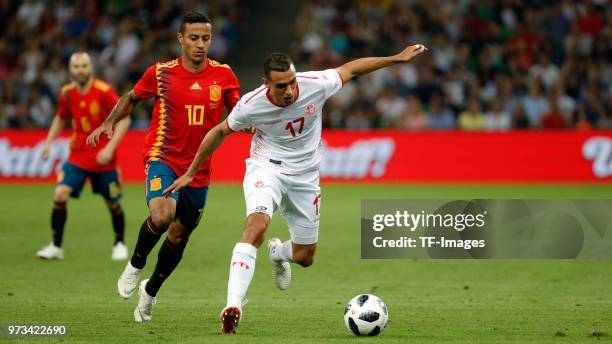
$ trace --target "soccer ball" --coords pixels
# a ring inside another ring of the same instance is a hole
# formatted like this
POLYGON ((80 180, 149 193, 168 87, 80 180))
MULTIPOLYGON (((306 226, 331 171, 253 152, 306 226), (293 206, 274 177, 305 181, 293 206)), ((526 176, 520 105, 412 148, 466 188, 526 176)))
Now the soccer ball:
POLYGON ((344 315, 345 326, 357 336, 363 335, 374 336, 379 334, 386 326, 388 319, 388 313, 387 308, 383 301, 376 296, 369 294, 362 294, 351 299, 345 308, 344 315))

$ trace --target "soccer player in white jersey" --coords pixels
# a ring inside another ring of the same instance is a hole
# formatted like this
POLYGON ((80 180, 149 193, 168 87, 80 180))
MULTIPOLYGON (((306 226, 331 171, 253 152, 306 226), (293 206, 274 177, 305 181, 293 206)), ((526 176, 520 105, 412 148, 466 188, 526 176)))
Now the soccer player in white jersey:
POLYGON ((289 286, 291 275, 290 263, 296 263, 304 267, 312 265, 318 238, 320 205, 319 166, 321 154, 322 109, 326 100, 337 92, 347 82, 355 77, 389 66, 409 61, 427 49, 421 45, 414 45, 393 56, 359 58, 334 69, 301 73, 297 73, 293 64, 287 55, 282 53, 273 53, 265 60, 263 85, 243 96, 224 122, 209 131, 203 140, 188 171, 163 192, 168 195, 189 185, 201 165, 230 133, 255 127, 256 131, 251 144, 251 157, 246 160, 246 172, 243 185, 246 204, 247 222, 240 241, 235 245, 231 259, 228 286, 227 305, 221 312, 222 333, 234 333, 242 314, 242 304, 254 273, 257 250, 263 242, 265 233, 274 213, 280 210, 288 225, 291 239, 282 243, 277 237, 268 241, 270 259, 273 263, 272 277, 277 287, 283 291, 289 286))

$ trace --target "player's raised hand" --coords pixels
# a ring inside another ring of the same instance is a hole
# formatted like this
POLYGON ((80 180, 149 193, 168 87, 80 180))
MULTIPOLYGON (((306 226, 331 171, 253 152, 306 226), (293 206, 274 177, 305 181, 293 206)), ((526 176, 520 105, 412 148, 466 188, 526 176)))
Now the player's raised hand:
POLYGON ((411 60, 418 55, 428 50, 425 46, 420 44, 415 44, 417 45, 412 45, 405 48, 403 51, 396 55, 396 58, 398 58, 399 62, 407 62, 411 60))
POLYGON ((185 174, 181 176, 172 183, 174 184, 171 185, 163 191, 163 196, 167 197, 172 193, 178 192, 182 189, 188 186, 192 182, 193 178, 185 174))
POLYGON ((49 155, 50 155, 51 145, 50 143, 45 142, 42 147, 40 153, 40 159, 44 161, 48 159, 49 155))
POLYGON ((97 128, 88 136, 86 141, 88 145, 94 147, 98 144, 99 144, 99 139, 102 134, 105 134, 109 139, 112 137, 113 133, 113 128, 112 124, 107 122, 103 122, 103 124, 97 128))

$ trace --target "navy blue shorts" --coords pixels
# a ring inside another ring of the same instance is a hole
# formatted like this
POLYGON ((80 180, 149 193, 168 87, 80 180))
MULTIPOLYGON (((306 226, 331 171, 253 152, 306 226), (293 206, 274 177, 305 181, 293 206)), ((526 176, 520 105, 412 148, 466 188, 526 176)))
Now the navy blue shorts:
MULTIPOLYGON (((177 202, 176 213, 175 217, 179 219, 183 225, 189 230, 193 230, 197 227, 207 200, 208 185, 203 187, 187 187, 181 190, 177 193, 171 193, 168 197, 174 198, 177 202)), ((149 163, 147 170, 147 175, 146 196, 147 204, 149 204, 150 200, 157 197, 164 197, 162 193, 164 189, 170 186, 179 177, 167 164, 157 161, 149 163)))
POLYGON ((108 172, 91 172, 83 169, 69 162, 65 162, 62 167, 62 171, 58 177, 57 185, 65 185, 72 188, 71 197, 75 198, 79 197, 87 178, 89 178, 92 185, 93 193, 99 194, 105 198, 108 202, 117 202, 122 196, 119 177, 118 173, 116 169, 108 172))

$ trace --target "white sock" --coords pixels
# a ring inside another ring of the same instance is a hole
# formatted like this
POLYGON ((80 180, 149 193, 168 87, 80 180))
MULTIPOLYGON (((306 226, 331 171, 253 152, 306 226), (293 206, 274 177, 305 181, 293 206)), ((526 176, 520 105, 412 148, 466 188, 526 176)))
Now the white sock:
POLYGON ((244 299, 249 286, 254 274, 256 258, 257 248, 251 244, 243 243, 237 243, 234 248, 230 264, 230 268, 228 284, 227 299, 227 306, 235 306, 239 307, 244 299))
POLYGON ((275 262, 292 262, 292 240, 288 240, 284 242, 272 252, 271 259, 275 262))

